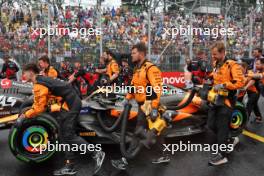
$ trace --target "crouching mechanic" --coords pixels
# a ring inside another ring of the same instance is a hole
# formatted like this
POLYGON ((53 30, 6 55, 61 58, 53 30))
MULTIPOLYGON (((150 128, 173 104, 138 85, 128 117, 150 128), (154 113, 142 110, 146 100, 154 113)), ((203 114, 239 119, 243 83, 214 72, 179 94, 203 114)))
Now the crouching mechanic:
MULTIPOLYGON (((243 75, 243 71, 241 66, 235 61, 226 58, 225 45, 221 42, 217 42, 211 47, 211 52, 214 65, 212 74, 213 82, 213 88, 208 94, 209 105, 208 118, 208 126, 216 135, 217 145, 224 145, 233 144, 233 149, 238 142, 239 142, 239 138, 230 138, 229 134, 229 128, 232 115, 232 109, 234 105, 236 100, 234 98, 236 94, 236 90, 243 88, 245 83, 245 79, 243 75)), ((216 154, 212 154, 212 155, 209 161, 209 165, 220 165, 228 162, 227 156, 227 152, 221 151, 216 154)))
MULTIPOLYGON (((34 102, 31 109, 25 112, 25 114, 21 115, 20 118, 33 118, 43 112, 47 109, 50 111, 55 111, 49 105, 49 99, 55 96, 61 98, 61 104, 63 104, 57 114, 56 119, 59 123, 59 136, 62 143, 67 144, 73 144, 77 145, 88 144, 85 140, 78 136, 76 134, 75 126, 77 118, 81 109, 81 101, 79 97, 70 84, 60 80, 42 76, 38 74, 40 72, 36 64, 29 64, 24 67, 24 75, 27 82, 32 82, 33 84, 34 102)), ((74 167, 74 153, 65 150, 65 166, 58 170, 54 171, 54 175, 72 175, 77 172, 74 167)), ((93 151, 92 154, 93 159, 96 160, 95 173, 99 171, 101 167, 105 157, 105 153, 102 151, 93 151)), ((91 153, 91 151, 86 152, 91 153)))
MULTIPOLYGON (((158 67, 146 59, 146 53, 147 49, 144 43, 140 43, 132 46, 132 61, 136 66, 134 70, 133 77, 131 82, 131 86, 135 92, 129 92, 126 97, 124 104, 128 104, 130 100, 135 99, 138 104, 138 110, 137 121, 135 130, 135 134, 139 133, 141 131, 145 131, 148 127, 149 120, 155 123, 159 117, 160 98, 162 91, 162 81, 161 72, 158 67), (151 119, 146 120, 148 115, 151 119), (149 90, 152 89, 152 91, 149 90)), ((156 144, 153 149, 161 156, 157 159, 153 159, 152 163, 155 164, 161 163, 170 162, 169 156, 164 153, 162 149, 162 143, 164 143, 164 138, 160 135, 157 140, 156 144)), ((111 162, 114 167, 121 170, 124 170, 128 164, 127 160, 124 157, 119 160, 112 160, 111 162)), ((137 143, 138 139, 137 136, 134 136, 132 143, 137 143)), ((157 130, 154 128, 146 131, 152 132, 152 130, 157 130)), ((132 145, 131 144, 128 150, 130 150, 132 145)))

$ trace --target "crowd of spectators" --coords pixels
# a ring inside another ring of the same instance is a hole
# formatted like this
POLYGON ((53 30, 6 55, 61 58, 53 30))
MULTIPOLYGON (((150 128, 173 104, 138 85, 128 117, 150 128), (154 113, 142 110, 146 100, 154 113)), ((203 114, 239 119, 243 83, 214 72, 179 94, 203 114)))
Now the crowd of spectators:
MULTIPOLYGON (((74 58, 79 58, 91 60, 98 58, 100 37, 102 37, 104 47, 108 47, 120 52, 125 52, 129 51, 130 46, 141 41, 148 43, 148 14, 144 12, 129 10, 125 8, 112 8, 102 7, 101 24, 102 36, 91 35, 84 37, 80 35, 73 35, 69 33, 62 35, 57 35, 51 36, 51 41, 52 55, 56 58, 61 58, 65 57, 74 58)), ((48 52, 48 36, 41 38, 39 34, 34 32, 37 29, 47 27, 48 21, 48 5, 41 5, 33 8, 28 5, 21 5, 16 8, 7 4, 3 4, 1 8, 0 35, 0 47, 2 51, 9 51, 14 56, 23 61, 32 60, 41 55, 48 52)), ((164 54, 173 56, 180 53, 181 56, 188 57, 190 38, 188 35, 178 35, 173 37, 165 32, 164 28, 167 29, 183 27, 188 27, 192 18, 193 28, 225 28, 225 20, 223 15, 194 14, 192 17, 183 11, 171 12, 165 14, 161 12, 153 13, 151 17, 151 43, 153 55, 159 55, 167 45, 169 46, 164 54)), ((50 26, 58 28, 95 28, 99 27, 99 18, 97 8, 93 7, 88 8, 70 7, 63 8, 51 5, 50 26)), ((227 28, 232 28, 234 32, 232 36, 227 36, 227 41, 229 48, 236 59, 248 56, 250 31, 249 12, 245 17, 238 19, 229 15, 227 22, 227 28)), ((218 34, 218 37, 202 35, 193 35, 193 49, 208 48, 214 40, 222 39, 225 37, 218 34)), ((252 39, 254 46, 260 46, 261 24, 258 20, 259 13, 254 13, 253 16, 254 21, 252 39)))

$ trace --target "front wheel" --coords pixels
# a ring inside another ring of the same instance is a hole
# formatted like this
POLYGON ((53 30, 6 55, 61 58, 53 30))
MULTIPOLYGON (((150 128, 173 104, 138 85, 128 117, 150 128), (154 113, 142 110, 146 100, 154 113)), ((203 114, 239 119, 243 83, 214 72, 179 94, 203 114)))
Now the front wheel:
POLYGON ((248 117, 246 109, 242 103, 238 102, 237 102, 234 108, 231 119, 230 127, 231 137, 236 137, 241 134, 246 125, 248 121, 248 117))
POLYGON ((48 144, 56 144, 58 137, 58 125, 54 118, 49 115, 44 113, 39 116, 35 117, 31 119, 24 119, 21 123, 21 125, 15 124, 12 128, 9 135, 9 146, 14 156, 18 159, 24 162, 29 163, 39 163, 48 160, 55 152, 55 150, 50 151, 48 150, 44 150, 42 147, 48 144))

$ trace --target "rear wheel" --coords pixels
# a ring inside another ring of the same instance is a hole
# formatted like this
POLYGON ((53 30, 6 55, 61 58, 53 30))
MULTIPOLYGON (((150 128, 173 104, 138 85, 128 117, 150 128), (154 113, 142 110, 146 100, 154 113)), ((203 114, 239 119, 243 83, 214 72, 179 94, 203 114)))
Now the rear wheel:
POLYGON ((58 139, 58 127, 57 123, 50 115, 46 114, 42 114, 38 116, 31 119, 24 119, 21 125, 15 124, 12 128, 9 135, 9 146, 12 152, 16 158, 24 162, 31 163, 39 163, 48 160, 55 152, 55 150, 50 150, 52 151, 45 150, 44 146, 48 144, 50 145, 55 144, 58 139))

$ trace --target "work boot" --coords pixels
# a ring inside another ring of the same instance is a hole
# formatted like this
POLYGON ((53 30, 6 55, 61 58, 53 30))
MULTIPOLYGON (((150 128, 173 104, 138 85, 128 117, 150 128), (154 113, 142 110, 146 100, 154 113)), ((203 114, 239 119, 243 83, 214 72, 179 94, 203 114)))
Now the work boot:
POLYGON ((127 158, 122 157, 121 159, 117 160, 111 160, 111 162, 112 166, 119 170, 126 170, 127 165, 128 167, 128 163, 126 159, 127 158))
POLYGON ((256 117, 255 120, 255 122, 259 124, 263 123, 262 117, 256 117))
POLYGON ((170 159, 168 155, 163 155, 165 156, 162 156, 158 158, 152 160, 152 164, 158 164, 165 163, 169 163, 170 161, 170 159))
POLYGON ((232 148, 233 150, 228 150, 224 153, 229 154, 232 152, 233 152, 236 146, 239 142, 239 138, 237 137, 233 137, 229 139, 231 140, 227 143, 232 144, 232 148))
POLYGON ((224 164, 228 162, 228 161, 229 160, 220 153, 216 153, 218 154, 213 154, 210 159, 208 164, 211 166, 216 166, 224 164))
POLYGON ((94 174, 96 174, 101 168, 105 158, 105 152, 101 151, 97 152, 94 152, 93 156, 92 156, 96 163, 94 171, 94 174))
POLYGON ((74 167, 74 164, 72 163, 66 163, 65 166, 60 169, 57 170, 53 172, 53 175, 56 176, 66 176, 75 175, 77 172, 74 167))

